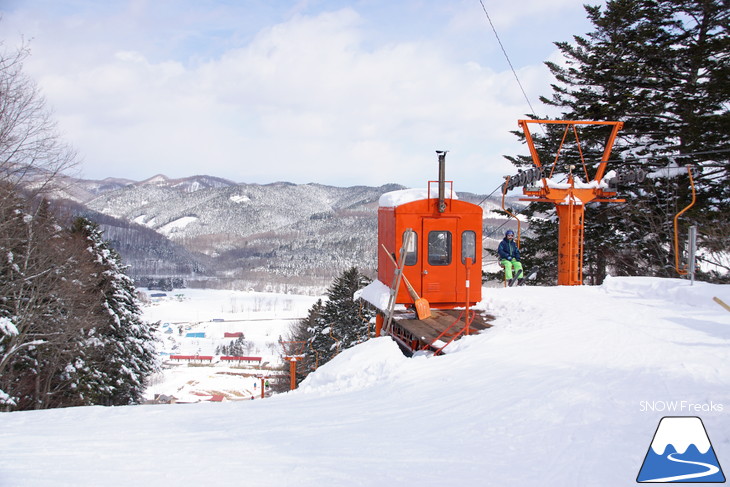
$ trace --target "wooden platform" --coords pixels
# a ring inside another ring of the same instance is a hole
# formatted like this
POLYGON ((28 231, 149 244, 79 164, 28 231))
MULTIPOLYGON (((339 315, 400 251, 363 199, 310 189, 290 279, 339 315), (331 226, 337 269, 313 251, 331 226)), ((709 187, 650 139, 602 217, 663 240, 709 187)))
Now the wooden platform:
MULTIPOLYGON (((390 333, 399 343, 405 352, 413 352, 424 349, 430 349, 434 351, 450 341, 465 328, 463 310, 435 310, 431 309, 432 317, 424 320, 419 320, 414 312, 396 312, 390 333), (442 338, 437 343, 433 342, 443 334, 442 338)), ((489 321, 495 320, 493 316, 478 310, 473 312, 474 317, 469 329, 469 334, 475 334, 492 326, 489 321)))

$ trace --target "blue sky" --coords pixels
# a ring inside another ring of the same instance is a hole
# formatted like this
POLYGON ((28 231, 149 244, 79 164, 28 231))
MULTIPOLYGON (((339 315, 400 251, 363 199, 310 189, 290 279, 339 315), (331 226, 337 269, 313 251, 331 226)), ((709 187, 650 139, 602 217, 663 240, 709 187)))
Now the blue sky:
MULTIPOLYGON (((489 194, 513 168, 501 156, 526 152, 509 131, 530 111, 494 36, 479 0, 364 0, 360 1, 168 0, 93 1, 89 0, 3 0, 0 4, 0 37, 6 50, 28 40, 33 54, 24 67, 42 89, 63 136, 81 154, 80 176, 89 178, 122 177, 139 180, 161 173, 173 178, 203 173, 248 183, 313 182, 343 186, 397 183, 416 188, 437 177, 436 149, 448 149, 447 176, 458 190, 489 194)), ((519 2, 483 0, 533 106, 541 114, 548 113, 537 97, 549 94, 550 75, 542 62, 560 59, 552 42, 569 40, 592 30, 580 0, 523 0, 519 2)))

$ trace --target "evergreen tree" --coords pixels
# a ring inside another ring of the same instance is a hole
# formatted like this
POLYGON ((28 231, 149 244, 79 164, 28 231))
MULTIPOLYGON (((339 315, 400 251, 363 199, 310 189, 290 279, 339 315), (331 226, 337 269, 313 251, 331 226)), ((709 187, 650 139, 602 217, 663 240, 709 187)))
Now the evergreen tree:
POLYGON ((326 292, 327 299, 323 304, 320 299, 310 309, 307 317, 299 322, 292 331, 288 341, 297 343, 305 356, 297 365, 297 381, 301 380, 318 367, 329 361, 341 351, 369 339, 370 322, 375 316, 374 308, 361 300, 354 300, 355 292, 368 284, 370 280, 353 267, 339 275, 326 292))
MULTIPOLYGON (((624 204, 593 203, 586 208, 585 229, 585 274, 589 283, 600 283, 608 272, 625 275, 677 276, 673 264, 673 216, 691 201, 689 180, 687 174, 669 179, 656 177, 658 167, 670 163, 694 165, 698 201, 683 217, 683 228, 696 223, 700 229, 700 244, 706 259, 728 247, 729 224, 727 218, 730 191, 728 187, 730 115, 728 111, 730 43, 728 36, 728 10, 722 0, 609 0, 604 7, 585 7, 595 30, 587 35, 574 37, 576 44, 556 43, 564 57, 564 63, 546 63, 556 80, 551 97, 541 97, 542 102, 562 110, 561 120, 613 120, 625 122, 613 154, 624 163, 610 163, 608 167, 626 175, 640 166, 649 176, 643 181, 618 186, 624 204)), ((531 216, 540 213, 540 220, 530 219, 534 239, 525 239, 525 244, 555 263, 556 251, 544 247, 544 241, 557 242, 553 208, 537 206, 526 213, 531 216)), ((581 133, 582 152, 588 161, 598 161, 606 134, 596 127, 581 133)), ((549 126, 544 134, 533 134, 542 160, 552 160, 561 137, 549 126)), ((560 159, 567 164, 580 164, 575 148, 569 148, 560 159)), ((519 167, 530 163, 527 157, 512 157, 511 161, 519 167)))
POLYGON ((96 326, 87 330, 84 337, 84 352, 87 362, 84 369, 85 387, 90 398, 89 403, 111 405, 135 404, 141 400, 146 380, 157 368, 154 331, 156 326, 142 321, 140 308, 133 282, 125 273, 119 254, 104 241, 99 226, 83 218, 78 218, 73 224, 72 235, 82 238, 94 269, 89 275, 87 289, 95 303, 96 326))
POLYGON ((327 299, 324 306, 322 316, 325 326, 316 337, 324 340, 319 342, 323 352, 327 350, 325 334, 329 334, 331 338, 330 354, 324 353, 320 360, 328 361, 340 351, 351 347, 368 339, 369 324, 374 315, 372 307, 354 299, 354 293, 368 284, 370 280, 362 274, 356 267, 352 267, 337 277, 326 293, 327 299), (325 332, 327 328, 331 328, 329 332, 325 332))
POLYGON ((55 124, 37 87, 23 72, 23 65, 29 54, 27 46, 9 54, 0 45, 0 406, 4 409, 34 409, 93 404, 128 404, 140 400, 144 379, 154 368, 151 327, 141 322, 132 284, 123 272, 119 257, 102 239, 98 229, 88 224, 79 224, 74 235, 60 224, 50 206, 41 196, 53 185, 56 176, 75 164, 75 152, 59 139, 55 124))

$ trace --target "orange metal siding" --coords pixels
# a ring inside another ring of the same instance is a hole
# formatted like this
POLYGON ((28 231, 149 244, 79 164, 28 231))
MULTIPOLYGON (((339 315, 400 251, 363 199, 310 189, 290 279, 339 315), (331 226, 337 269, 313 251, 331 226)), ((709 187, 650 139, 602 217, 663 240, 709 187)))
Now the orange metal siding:
MULTIPOLYGON (((384 253, 381 244, 397 256, 402 244, 403 232, 410 227, 417 235, 418 260, 415 265, 404 267, 404 274, 420 296, 426 298, 434 308, 450 308, 464 306, 466 298, 466 270, 462 260, 462 235, 464 231, 473 231, 476 236, 476 257, 471 269, 470 305, 481 300, 482 223, 482 210, 480 206, 454 199, 446 199, 447 207, 443 214, 437 211, 438 199, 432 198, 410 202, 396 207, 380 207, 378 214, 378 279, 386 285, 391 285, 395 268, 384 253), (449 265, 434 265, 428 263, 428 236, 431 231, 449 231, 452 235, 452 257, 449 265)), ((403 284, 399 290, 396 302, 400 304, 410 304, 414 303, 403 284)))

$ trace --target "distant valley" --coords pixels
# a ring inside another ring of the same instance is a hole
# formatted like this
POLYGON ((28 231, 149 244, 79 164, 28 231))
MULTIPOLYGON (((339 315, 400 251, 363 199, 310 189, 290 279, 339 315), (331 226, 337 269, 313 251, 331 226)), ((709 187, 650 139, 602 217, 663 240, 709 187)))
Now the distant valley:
MULTIPOLYGON (((209 176, 194 176, 177 180, 159 175, 140 182, 111 178, 101 181, 65 178, 54 194, 58 206, 71 215, 84 215, 100 224, 107 238, 120 253, 129 268, 128 273, 141 285, 176 280, 178 286, 225 288, 299 293, 304 294, 321 293, 343 269, 357 265, 366 275, 375 276, 378 200, 382 194, 404 188, 394 183, 378 187, 357 186, 344 188, 314 184, 295 184, 282 182, 269 184, 244 184, 209 176)), ((505 222, 504 218, 490 212, 501 207, 500 198, 487 199, 482 195, 458 193, 460 199, 481 204, 485 211, 485 237, 505 222)))

